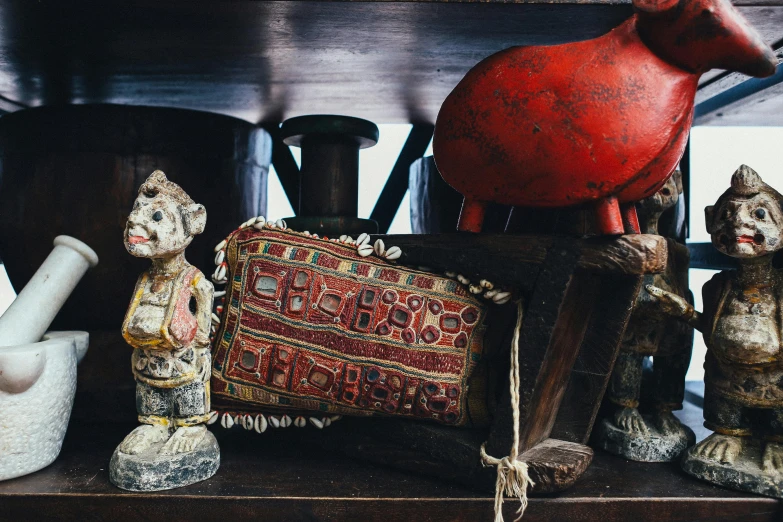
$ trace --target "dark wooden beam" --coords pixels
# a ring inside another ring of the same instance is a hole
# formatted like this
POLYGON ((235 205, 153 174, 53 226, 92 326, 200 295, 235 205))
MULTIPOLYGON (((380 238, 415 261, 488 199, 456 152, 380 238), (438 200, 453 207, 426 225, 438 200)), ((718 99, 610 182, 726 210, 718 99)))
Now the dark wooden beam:
POLYGON ((393 168, 369 218, 378 223, 380 233, 386 233, 390 226, 408 189, 409 170, 412 163, 424 155, 433 136, 434 126, 430 124, 414 124, 406 141, 402 148, 393 168))
MULTIPOLYGON (((386 247, 397 246, 403 251, 399 263, 410 266, 423 265, 439 271, 459 270, 470 279, 488 278, 497 283, 526 285, 530 283, 530 273, 546 263, 547 253, 562 244, 557 238, 550 236, 495 234, 450 233, 427 235, 424 241, 421 235, 381 235, 386 247)), ((593 238, 562 241, 563 245, 578 244, 581 254, 577 263, 578 268, 589 272, 617 274, 639 275, 662 272, 667 263, 667 247, 665 238, 655 235, 638 234, 609 238, 593 238)), ((380 236, 373 236, 373 242, 380 236)))
MULTIPOLYGON (((781 105, 780 95, 783 94, 783 68, 779 67, 773 76, 766 78, 753 78, 737 73, 723 73, 697 90, 694 125, 759 125, 778 126, 783 125, 783 118, 779 109, 781 105)), ((779 59, 783 56, 783 43, 778 42, 773 46, 779 59)))
POLYGON ((272 163, 295 215, 298 215, 300 210, 300 201, 299 197, 300 189, 300 174, 299 169, 288 145, 283 142, 280 135, 280 128, 279 123, 266 123, 261 126, 271 135, 273 147, 272 154, 272 163))
POLYGON ((640 288, 642 277, 635 275, 604 274, 595 276, 598 289, 591 295, 592 307, 587 328, 571 371, 568 384, 549 437, 582 444, 587 443, 611 374, 625 328, 640 288))
POLYGON ((689 136, 683 156, 680 161, 680 169, 682 176, 683 191, 677 206, 684 205, 684 224, 681 230, 676 231, 678 240, 684 243, 690 235, 690 205, 691 183, 691 138, 689 136))
POLYGON ((701 243, 691 243, 687 244, 690 255, 690 268, 720 270, 728 270, 735 269, 738 265, 736 260, 716 250, 712 243, 705 242, 701 243))

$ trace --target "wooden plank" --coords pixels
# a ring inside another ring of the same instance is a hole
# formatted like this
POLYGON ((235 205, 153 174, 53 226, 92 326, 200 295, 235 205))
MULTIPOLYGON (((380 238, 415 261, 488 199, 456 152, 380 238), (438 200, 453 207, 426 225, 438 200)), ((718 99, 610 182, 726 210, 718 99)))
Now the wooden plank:
MULTIPOLYGON (((404 235, 372 236, 373 243, 380 236, 388 247, 399 246, 403 252, 399 262, 411 266, 425 265, 438 270, 463 270, 463 274, 468 277, 482 276, 491 280, 508 284, 529 284, 531 270, 545 262, 548 250, 552 247, 554 238, 546 236, 495 234, 450 233, 428 235, 425 240, 421 235, 404 235), (469 273, 467 266, 476 272, 469 273)), ((578 266, 585 271, 635 274, 658 273, 665 267, 667 253, 666 241, 659 236, 640 234, 609 238, 575 239, 568 242, 579 246, 582 253, 578 266)))
MULTIPOLYGON (((181 489, 144 494, 127 493, 108 483, 108 461, 115 446, 135 425, 91 422, 72 422, 61 455, 52 465, 32 475, 0 483, 0 520, 240 520, 262 518, 271 520, 462 521, 492 520, 493 494, 447 483, 442 479, 386 469, 324 450, 314 441, 324 433, 313 428, 272 430, 260 435, 235 426, 231 431, 213 427, 221 447, 221 468, 213 479, 181 489)), ((569 491, 531 500, 524 521, 567 520, 614 522, 630 520, 702 520, 773 521, 779 518, 780 508, 778 500, 739 493, 698 481, 680 472, 676 465, 631 462, 599 451, 583 476, 569 491)), ((513 520, 518 504, 509 498, 503 507, 506 520, 513 520)), ((76 404, 81 408, 91 409, 89 404, 76 404)))
MULTIPOLYGON (((737 125, 760 126, 783 126, 783 98, 779 95, 783 94, 783 68, 779 67, 776 74, 768 78, 761 79, 751 78, 731 86, 698 104, 695 109, 694 118, 694 125, 737 125)), ((726 78, 727 87, 737 77, 726 78)))
MULTIPOLYGON (((520 435, 518 450, 521 454, 549 436, 548 424, 560 405, 546 402, 556 397, 558 388, 562 388, 576 354, 583 330, 580 316, 585 310, 585 301, 581 300, 582 290, 579 278, 572 282, 575 267, 581 253, 578 245, 571 241, 564 241, 548 250, 532 291, 524 304, 524 314, 519 340, 519 393, 517 421, 520 435)), ((514 419, 510 393, 504 392, 494 413, 494 419, 487 446, 487 453, 499 458, 508 454, 513 444, 514 419)), ((507 377, 500 382, 509 382, 507 377)))
MULTIPOLYGON (((778 68, 777 74, 769 78, 760 79, 752 78, 740 73, 721 72, 710 74, 707 80, 703 76, 695 100, 694 125, 760 125, 775 126, 783 124, 783 117, 779 116, 774 107, 778 103, 776 98, 783 90, 780 84, 783 80, 783 69, 778 68)), ((783 30, 779 23, 770 23, 775 16, 770 17, 769 8, 755 7, 755 16, 759 19, 760 31, 773 48, 779 60, 783 57, 783 30), (766 12, 768 16, 766 20, 761 15, 766 12)))
MULTIPOLYGON (((433 122, 443 99, 474 64, 493 53, 513 45, 555 44, 597 37, 613 29, 633 12, 628 2, 574 0, 565 2, 397 2, 240 1, 230 2, 137 1, 131 3, 4 0, 0 5, 0 52, 4 58, 0 66, 0 107, 4 110, 55 103, 114 103, 179 107, 223 113, 252 121, 278 121, 301 114, 336 113, 366 118, 378 122, 433 122)), ((783 28, 783 9, 779 0, 742 1, 739 10, 765 33, 783 28)))
POLYGON ((595 275, 598 288, 590 298, 594 304, 586 334, 582 340, 578 355, 571 371, 569 382, 550 436, 554 438, 585 444, 588 440, 617 356, 619 345, 641 284, 641 276, 595 275))
POLYGON ((530 476, 534 483, 533 492, 540 493, 556 492, 570 487, 583 475, 593 458, 593 450, 585 445, 553 439, 546 439, 520 455, 519 459, 528 464, 530 476))
POLYGON ((554 44, 601 36, 630 16, 631 6, 599 3, 517 4, 498 2, 393 2, 239 1, 230 2, 140 1, 130 3, 5 0, 0 5, 0 95, 24 106, 61 103, 112 103, 180 107, 221 113, 252 121, 281 121, 296 115, 332 113, 361 117, 380 123, 401 122, 433 122, 443 99, 474 64, 493 53, 513 45, 554 44))

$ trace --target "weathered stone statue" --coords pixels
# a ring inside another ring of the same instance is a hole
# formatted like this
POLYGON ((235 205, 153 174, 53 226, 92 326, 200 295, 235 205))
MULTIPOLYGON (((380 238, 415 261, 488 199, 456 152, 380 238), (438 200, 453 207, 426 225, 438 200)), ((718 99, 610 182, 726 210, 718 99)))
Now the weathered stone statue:
POLYGON ((127 490, 146 491, 175 488, 206 479, 213 475, 219 466, 219 446, 205 425, 210 413, 209 381, 211 370, 209 335, 213 288, 200 271, 186 261, 184 251, 196 234, 203 232, 206 222, 206 211, 202 205, 197 204, 177 185, 167 180, 163 172, 155 171, 141 187, 125 228, 125 246, 132 255, 153 260, 151 268, 140 276, 122 327, 123 336, 133 348, 132 369, 137 384, 136 401, 140 426, 131 432, 114 452, 110 467, 110 478, 115 485, 127 490))
POLYGON ((652 286, 646 289, 660 301, 662 309, 703 332, 708 351, 705 364, 705 426, 715 432, 687 451, 682 464, 684 470, 694 476, 727 487, 783 498, 783 362, 780 357, 783 346, 783 277, 772 265, 773 255, 783 247, 783 196, 762 181, 756 172, 743 164, 732 176, 731 186, 714 205, 706 208, 706 224, 714 246, 721 252, 737 259, 739 270, 720 272, 703 287, 704 312, 700 313, 679 296, 652 286))
MULTIPOLYGON (((600 421, 594 437, 596 444, 606 450, 632 460, 647 462, 671 461, 677 459, 688 446, 694 444, 694 433, 673 415, 672 411, 681 409, 684 392, 684 382, 692 351, 692 328, 666 315, 649 293, 643 292, 638 297, 617 357, 607 393, 609 415, 600 421), (644 414, 639 411, 644 359, 653 355, 653 378, 651 382, 650 399, 649 412, 644 414)), ((677 170, 656 194, 639 202, 637 208, 643 233, 658 234, 659 219, 664 212, 676 205, 682 192, 681 173, 677 170)), ((673 239, 668 239, 669 261, 664 273, 645 276, 644 283, 664 289, 682 298, 688 295, 687 274, 689 258, 687 248, 673 239)))

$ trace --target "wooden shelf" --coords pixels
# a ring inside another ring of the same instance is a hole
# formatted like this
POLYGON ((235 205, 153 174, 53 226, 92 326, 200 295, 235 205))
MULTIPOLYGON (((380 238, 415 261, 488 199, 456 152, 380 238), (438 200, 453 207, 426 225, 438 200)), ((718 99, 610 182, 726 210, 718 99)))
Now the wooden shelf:
MULTIPOLYGON (((337 113, 367 118, 378 123, 405 122, 433 122, 443 99, 474 64, 490 54, 513 45, 554 44, 600 36, 632 14, 630 2, 610 0, 572 0, 553 2, 512 2, 380 1, 356 2, 295 0, 206 2, 166 1, 139 1, 130 3, 3 0, 0 4, 0 109, 11 111, 30 106, 70 103, 112 103, 190 108, 235 116, 252 122, 277 121, 302 114, 337 113)), ((779 0, 742 0, 739 7, 770 43, 783 39, 783 2, 779 0)))
MULTIPOLYGON (((323 451, 316 442, 319 432, 312 428, 302 429, 270 430, 261 435, 236 427, 230 430, 215 427, 222 451, 222 465, 216 476, 205 482, 172 491, 138 494, 121 491, 108 483, 108 461, 115 446, 134 426, 130 424, 72 422, 61 455, 54 464, 34 474, 0 483, 0 520, 40 519, 77 520, 173 519, 224 520, 255 519, 278 520, 491 520, 493 502, 488 494, 397 471, 382 468, 323 451)), ((532 499, 524 520, 714 520, 775 521, 781 511, 777 500, 732 492, 689 478, 673 464, 640 464, 597 451, 591 467, 574 487, 561 494, 532 499)), ((684 415, 689 423, 700 421, 701 411, 689 404, 684 415)), ((506 501, 506 520, 513 520, 514 502, 506 501)), ((359 421, 341 429, 361 429, 359 421)), ((338 429, 343 420, 327 429, 338 429)))

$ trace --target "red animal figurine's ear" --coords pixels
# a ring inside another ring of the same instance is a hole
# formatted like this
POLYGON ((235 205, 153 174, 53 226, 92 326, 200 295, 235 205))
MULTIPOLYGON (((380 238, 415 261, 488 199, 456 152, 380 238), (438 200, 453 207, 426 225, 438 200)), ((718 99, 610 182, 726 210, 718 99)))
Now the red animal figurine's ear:
POLYGON ((664 12, 676 7, 680 0, 633 0, 633 6, 640 11, 651 14, 664 12))

